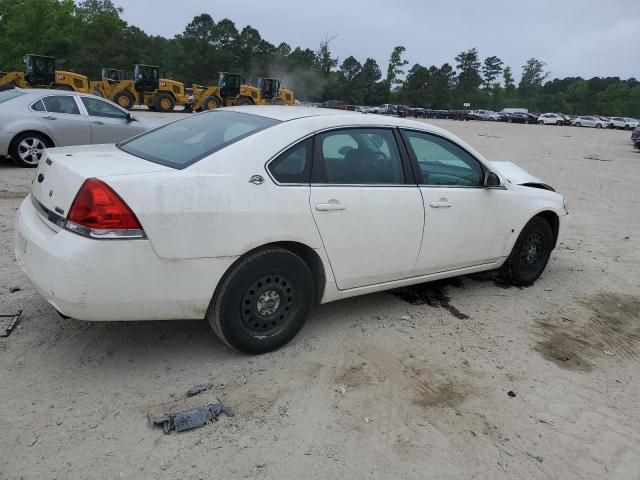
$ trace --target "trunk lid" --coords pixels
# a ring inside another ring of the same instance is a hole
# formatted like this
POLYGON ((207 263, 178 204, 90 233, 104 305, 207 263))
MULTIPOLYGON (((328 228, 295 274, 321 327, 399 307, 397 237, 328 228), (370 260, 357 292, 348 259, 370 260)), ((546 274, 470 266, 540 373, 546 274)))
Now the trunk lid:
POLYGON ((83 146, 48 149, 40 162, 33 184, 31 193, 39 213, 51 223, 56 224, 55 217, 66 218, 70 207, 78 191, 85 180, 89 178, 96 178, 107 179, 114 176, 155 172, 174 171, 173 169, 138 158, 120 150, 114 145, 91 145, 83 146))

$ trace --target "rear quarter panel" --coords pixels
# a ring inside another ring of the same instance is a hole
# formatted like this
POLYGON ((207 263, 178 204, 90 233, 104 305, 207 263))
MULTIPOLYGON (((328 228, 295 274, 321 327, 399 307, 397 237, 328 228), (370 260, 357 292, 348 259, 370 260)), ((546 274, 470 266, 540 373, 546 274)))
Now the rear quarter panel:
POLYGON ((176 259, 237 256, 259 246, 276 241, 296 241, 315 249, 322 246, 309 206, 309 186, 277 186, 266 173, 264 162, 280 148, 251 137, 246 141, 238 142, 187 169, 168 172, 110 177, 105 179, 125 200, 138 217, 155 251, 160 257, 176 259), (248 182, 252 175, 261 175, 265 180, 261 186, 248 182))

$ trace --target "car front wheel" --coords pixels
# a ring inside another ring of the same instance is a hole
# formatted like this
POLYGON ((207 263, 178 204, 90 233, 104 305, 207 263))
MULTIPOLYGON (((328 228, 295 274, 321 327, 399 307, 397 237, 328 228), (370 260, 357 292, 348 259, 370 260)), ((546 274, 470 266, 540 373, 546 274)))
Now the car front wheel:
POLYGON ((530 220, 520 234, 509 257, 502 268, 502 276, 504 281, 518 286, 524 286, 532 284, 544 271, 553 248, 553 234, 550 224, 543 218, 538 216, 530 220))
POLYGON ((313 279, 310 269, 302 259, 290 251, 279 248, 270 248, 253 252, 232 267, 221 283, 216 294, 207 311, 207 318, 217 336, 232 348, 247 354, 261 354, 277 349, 289 342, 301 329, 305 323, 311 308, 314 296, 313 279))

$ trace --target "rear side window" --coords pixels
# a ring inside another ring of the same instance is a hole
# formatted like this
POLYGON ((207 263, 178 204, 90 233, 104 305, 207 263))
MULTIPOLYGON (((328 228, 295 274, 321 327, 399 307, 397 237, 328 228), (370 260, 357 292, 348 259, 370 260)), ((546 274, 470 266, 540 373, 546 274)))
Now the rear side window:
POLYGON ((52 113, 75 114, 80 114, 78 106, 74 97, 72 96, 50 96, 42 98, 42 102, 43 101, 47 111, 52 113))
POLYGON ((182 169, 227 146, 260 131, 280 123, 278 120, 245 113, 216 110, 188 117, 184 119, 164 126, 122 143, 118 144, 119 148, 126 152, 155 163, 178 169, 182 169))
POLYGON ((278 183, 287 184, 310 184, 312 156, 312 140, 308 139, 288 149, 269 164, 268 169, 278 183))
POLYGON ((318 172, 318 178, 314 179, 314 183, 358 185, 405 184, 405 179, 401 156, 393 133, 390 129, 373 128, 369 129, 361 128, 338 130, 318 135, 316 141, 316 150, 320 161, 319 166, 323 170, 318 172))
POLYGON ((39 100, 31 106, 31 110, 36 111, 46 111, 46 110, 42 101, 43 100, 39 100))
POLYGON ((19 91, 11 90, 8 91, 0 92, 0 103, 3 103, 18 97, 24 95, 24 93, 19 91))

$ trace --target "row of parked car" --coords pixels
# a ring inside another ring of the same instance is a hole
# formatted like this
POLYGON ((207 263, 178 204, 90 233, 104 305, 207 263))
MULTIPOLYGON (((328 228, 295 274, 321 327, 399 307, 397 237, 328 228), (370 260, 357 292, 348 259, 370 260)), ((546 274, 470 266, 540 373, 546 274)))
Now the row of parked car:
POLYGON ((567 115, 559 113, 549 113, 535 114, 522 110, 505 111, 499 112, 481 109, 473 110, 438 110, 422 108, 412 108, 402 105, 385 104, 378 107, 369 107, 363 106, 355 107, 354 110, 364 113, 395 115, 402 117, 449 119, 462 120, 502 121, 512 123, 551 125, 602 128, 612 128, 632 130, 640 124, 637 119, 626 117, 609 117, 590 115, 567 115))
POLYGON ((511 111, 495 112, 487 110, 472 110, 467 112, 468 119, 495 121, 505 121, 511 123, 530 123, 544 125, 563 125, 581 127, 606 128, 615 128, 628 130, 632 130, 639 126, 639 122, 637 119, 626 117, 608 117, 592 115, 569 115, 558 113, 550 113, 534 114, 523 111, 511 111))

